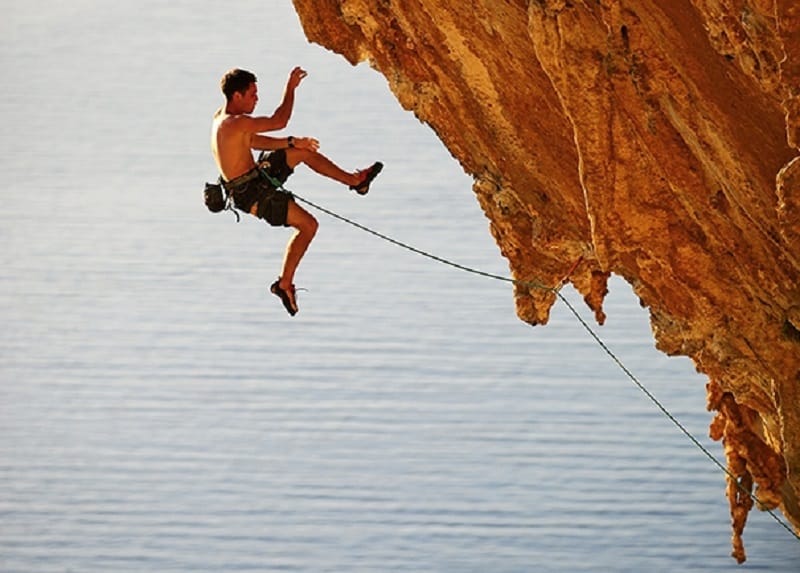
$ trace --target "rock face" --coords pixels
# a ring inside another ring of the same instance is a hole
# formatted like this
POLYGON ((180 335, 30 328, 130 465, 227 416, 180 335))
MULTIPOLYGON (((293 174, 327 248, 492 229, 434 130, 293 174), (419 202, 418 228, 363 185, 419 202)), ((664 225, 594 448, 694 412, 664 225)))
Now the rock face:
POLYGON ((800 528, 800 134, 800 1, 784 0, 293 0, 309 39, 341 54, 352 63, 367 60, 386 77, 399 102, 432 128, 475 181, 474 190, 515 278, 516 311, 523 321, 545 325, 555 298, 552 292, 531 287, 529 282, 554 285, 572 269, 569 279, 602 324, 607 278, 613 273, 626 278, 648 310, 657 347, 669 355, 688 355, 708 378, 709 408, 718 411, 710 429, 714 438, 723 440, 731 475, 728 490, 734 522, 734 557, 745 560, 740 534, 753 500, 741 490, 753 489, 760 502, 771 508, 779 507, 794 526, 800 528))

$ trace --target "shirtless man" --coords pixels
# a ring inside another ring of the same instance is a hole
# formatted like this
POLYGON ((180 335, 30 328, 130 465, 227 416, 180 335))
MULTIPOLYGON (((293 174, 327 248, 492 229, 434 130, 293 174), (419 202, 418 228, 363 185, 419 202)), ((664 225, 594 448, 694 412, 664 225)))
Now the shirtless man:
POLYGON ((272 116, 251 117, 258 100, 256 77, 250 72, 239 69, 229 70, 221 79, 221 87, 227 102, 214 113, 211 137, 211 148, 225 188, 230 193, 237 208, 263 219, 273 226, 290 226, 296 230, 287 245, 280 276, 270 287, 270 291, 280 298, 288 313, 294 317, 298 310, 293 280, 296 269, 314 236, 319 224, 313 216, 295 202, 291 193, 276 189, 275 180, 283 184, 297 165, 303 163, 316 172, 344 184, 361 195, 366 194, 372 181, 383 167, 379 161, 366 169, 351 173, 343 170, 318 151, 319 141, 309 137, 267 137, 261 133, 285 129, 293 111, 295 90, 307 74, 298 66, 291 71, 282 102, 272 116), (252 155, 253 149, 261 151, 258 166, 252 155))

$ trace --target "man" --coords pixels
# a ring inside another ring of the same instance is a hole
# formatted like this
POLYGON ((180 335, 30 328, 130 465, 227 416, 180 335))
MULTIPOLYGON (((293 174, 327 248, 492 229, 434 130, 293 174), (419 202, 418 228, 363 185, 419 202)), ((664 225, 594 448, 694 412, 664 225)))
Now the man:
POLYGON ((211 137, 211 148, 226 189, 233 197, 234 205, 241 210, 263 219, 273 226, 290 226, 296 230, 287 245, 280 276, 270 287, 270 291, 280 298, 288 313, 294 317, 298 310, 293 279, 298 265, 314 236, 319 224, 313 216, 295 202, 291 193, 276 189, 275 180, 283 184, 299 164, 305 164, 315 172, 344 184, 362 196, 369 192, 369 185, 382 169, 382 164, 378 161, 368 168, 351 173, 344 170, 318 152, 319 142, 311 137, 293 137, 277 138, 260 135, 265 132, 281 130, 287 126, 293 110, 295 91, 307 73, 297 66, 291 71, 282 101, 272 116, 251 117, 258 100, 256 77, 250 72, 239 69, 229 70, 221 79, 221 87, 227 102, 214 113, 211 137), (261 151, 258 166, 253 158, 252 149, 261 151))

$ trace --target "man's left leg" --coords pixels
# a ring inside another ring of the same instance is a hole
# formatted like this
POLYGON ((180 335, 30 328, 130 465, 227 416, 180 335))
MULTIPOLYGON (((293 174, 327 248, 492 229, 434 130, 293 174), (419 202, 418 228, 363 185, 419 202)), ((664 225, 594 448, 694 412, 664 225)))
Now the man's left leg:
POLYGON ((353 187, 359 185, 364 180, 366 176, 364 171, 359 171, 352 173, 345 171, 325 156, 318 152, 305 149, 290 148, 286 150, 286 160, 289 167, 293 169, 299 164, 303 163, 317 173, 349 186, 353 187))

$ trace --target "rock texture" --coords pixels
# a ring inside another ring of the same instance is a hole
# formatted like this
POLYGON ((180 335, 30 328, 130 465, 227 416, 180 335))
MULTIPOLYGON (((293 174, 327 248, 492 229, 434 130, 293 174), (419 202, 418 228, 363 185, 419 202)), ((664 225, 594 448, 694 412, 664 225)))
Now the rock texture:
POLYGON ((734 557, 745 560, 740 534, 753 500, 742 491, 753 489, 765 507, 779 507, 795 527, 800 528, 800 121, 800 3, 793 0, 293 0, 308 38, 356 62, 367 60, 384 75, 400 103, 431 127, 474 180, 474 191, 489 220, 493 234, 516 279, 516 311, 523 321, 546 324, 555 295, 528 282, 554 285, 566 274, 602 323, 607 278, 613 273, 626 278, 649 311, 657 348, 671 355, 688 355, 708 378, 709 408, 717 411, 710 433, 723 441, 731 473, 728 490, 734 524, 734 557))

